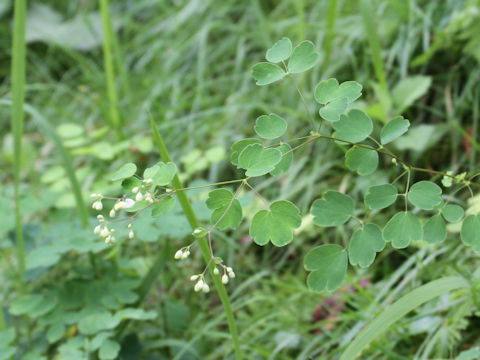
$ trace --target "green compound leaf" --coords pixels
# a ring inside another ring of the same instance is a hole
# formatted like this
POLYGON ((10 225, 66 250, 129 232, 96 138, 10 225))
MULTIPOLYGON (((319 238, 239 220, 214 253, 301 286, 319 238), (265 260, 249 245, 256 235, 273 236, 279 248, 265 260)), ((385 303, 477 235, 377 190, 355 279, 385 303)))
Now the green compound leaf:
POLYGON ((309 288, 317 292, 320 292, 324 290, 333 291, 339 287, 342 283, 346 273, 348 263, 347 254, 344 248, 338 245, 332 244, 327 244, 315 248, 309 251, 304 258, 304 267, 307 271, 311 271, 307 279, 307 283, 309 288))
POLYGON ((27 314, 36 308, 40 303, 41 305, 44 296, 37 294, 33 294, 31 295, 27 295, 19 298, 13 301, 10 305, 9 311, 12 315, 16 316, 20 315, 27 314))
POLYGON ((442 214, 447 221, 453 223, 458 222, 464 215, 464 211, 462 207, 458 205, 454 204, 447 204, 441 211, 442 214))
POLYGON ((387 144, 396 139, 402 135, 407 132, 407 131, 410 126, 409 120, 405 119, 401 116, 397 116, 388 122, 382 129, 380 134, 381 144, 383 145, 387 144))
POLYGON ((410 189, 408 193, 408 199, 412 205, 416 206, 424 210, 431 210, 442 203, 442 190, 439 186, 432 182, 428 181, 421 181, 414 184, 410 189))
POLYGON ((243 149, 249 145, 254 144, 262 144, 261 140, 253 138, 248 138, 237 141, 233 145, 232 143, 231 150, 232 152, 230 157, 232 165, 237 166, 238 164, 238 158, 243 149))
POLYGON ((255 214, 252 220, 249 231, 250 235, 258 245, 262 246, 268 243, 269 239, 273 245, 280 247, 290 243, 293 239, 293 229, 298 228, 301 223, 301 218, 298 208, 292 203, 285 200, 281 200, 272 203, 269 210, 261 210, 255 214))
POLYGON ((423 231, 423 238, 426 242, 431 243, 437 243, 441 242, 445 240, 447 236, 447 231, 445 222, 441 215, 438 214, 433 216, 424 224, 423 231))
POLYGON ((377 168, 379 160, 378 153, 375 151, 355 146, 346 152, 345 157, 346 161, 345 162, 347 166, 350 170, 355 171, 360 175, 364 176, 372 174, 377 168))
POLYGON ((266 57, 267 61, 274 63, 278 63, 284 61, 289 58, 292 53, 292 44, 290 38, 285 37, 275 43, 271 48, 266 51, 266 57))
POLYGON ((393 247, 399 249, 407 247, 411 242, 421 240, 422 238, 422 227, 420 222, 414 214, 410 212, 401 212, 394 215, 388 222, 383 230, 383 237, 387 242, 391 242, 393 247))
POLYGON ((229 228, 236 229, 242 221, 242 208, 237 198, 233 200, 234 196, 232 192, 226 189, 217 189, 210 192, 207 199, 206 204, 209 209, 214 210, 211 216, 211 224, 214 225, 223 215, 223 217, 217 225, 218 230, 224 230, 229 228))
POLYGON ((397 188, 390 184, 384 184, 382 185, 371 186, 368 190, 367 194, 365 198, 365 204, 372 209, 379 210, 388 207, 396 201, 398 195, 397 188))
POLYGON ((144 173, 143 175, 144 179, 153 179, 152 185, 153 187, 158 186, 164 186, 170 183, 174 177, 177 171, 177 167, 174 163, 170 162, 166 164, 163 162, 158 162, 157 164, 149 168, 145 169, 144 173))
POLYGON ((285 120, 279 116, 273 113, 267 115, 262 115, 257 118, 254 128, 255 132, 261 137, 265 139, 274 139, 279 137, 283 135, 287 128, 287 124, 285 120))
POLYGON ((290 167, 293 160, 293 152, 290 150, 292 149, 290 145, 286 143, 285 143, 276 148, 282 152, 282 157, 281 161, 277 164, 276 164, 274 169, 269 173, 273 176, 277 176, 288 171, 290 167))
POLYGON ((103 343, 100 348, 99 353, 99 358, 102 360, 109 360, 116 359, 118 354, 120 350, 120 344, 114 340, 108 339, 103 342, 103 343))
POLYGON ((313 202, 311 210, 311 213, 314 217, 313 221, 316 225, 324 227, 344 225, 353 213, 354 209, 354 203, 351 197, 336 191, 329 191, 324 195, 324 199, 318 199, 313 202))
POLYGON ((468 215, 464 220, 462 226, 460 234, 462 242, 467 245, 472 247, 475 251, 480 252, 480 215, 468 215))
POLYGON ((330 122, 334 122, 339 121, 341 116, 347 108, 347 98, 339 98, 330 102, 319 110, 319 113, 322 118, 330 122))
POLYGON ((353 265, 358 265, 363 268, 369 267, 373 262, 377 253, 383 250, 385 246, 385 242, 383 238, 381 229, 375 224, 366 224, 363 228, 356 231, 353 235, 348 248, 350 263, 353 265))
POLYGON ((256 63, 252 69, 252 75, 256 81, 256 85, 262 86, 267 85, 280 80, 285 77, 286 73, 283 69, 276 65, 271 63, 266 62, 256 63))
POLYGON ((362 85, 357 82, 353 81, 347 81, 339 85, 338 81, 334 78, 330 78, 330 79, 322 81, 316 86, 314 96, 317 102, 323 105, 340 98, 346 98, 348 105, 358 99, 361 95, 362 89, 362 85))
POLYGON ((356 143, 362 141, 368 137, 373 130, 373 124, 371 119, 367 114, 360 110, 355 109, 350 111, 345 115, 341 115, 340 120, 331 124, 335 130, 334 137, 356 143))
POLYGON ((103 330, 107 330, 112 329, 118 325, 120 321, 115 317, 106 311, 102 312, 94 313, 81 318, 78 324, 78 328, 80 333, 86 335, 92 335, 97 333, 103 330))
POLYGON ((275 165, 281 161, 282 155, 280 150, 273 148, 265 148, 259 144, 251 144, 244 148, 244 149, 240 154, 238 160, 238 167, 241 168, 246 169, 246 175, 252 177, 264 175, 268 173, 274 169, 275 165))
POLYGON ((129 163, 125 164, 116 171, 112 176, 111 180, 113 181, 122 180, 130 177, 134 175, 137 169, 136 165, 133 163, 129 163))
POLYGON ((175 198, 171 196, 167 197, 160 201, 153 204, 152 207, 152 214, 151 212, 152 217, 158 217, 166 214, 172 210, 175 204, 175 198))
POLYGON ((315 51, 314 44, 310 41, 304 41, 297 45, 294 49, 288 64, 288 71, 293 74, 303 72, 308 70, 314 66, 318 59, 319 53, 315 51))

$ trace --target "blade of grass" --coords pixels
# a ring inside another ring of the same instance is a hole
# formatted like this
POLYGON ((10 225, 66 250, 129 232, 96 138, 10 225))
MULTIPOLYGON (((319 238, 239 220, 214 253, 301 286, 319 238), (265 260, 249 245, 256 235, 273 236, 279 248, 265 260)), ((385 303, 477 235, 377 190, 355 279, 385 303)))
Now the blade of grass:
POLYGON ((323 43, 324 55, 324 60, 322 66, 322 71, 324 71, 328 65, 331 56, 333 40, 335 35, 335 31, 334 31, 336 19, 338 14, 337 8, 338 0, 329 0, 328 8, 326 29, 325 38, 323 43))
POLYGON ((20 278, 22 279, 26 268, 25 259, 25 250, 22 223, 22 215, 20 207, 20 195, 19 188, 20 182, 21 160, 22 136, 23 131, 24 113, 23 107, 24 101, 26 49, 25 37, 26 17, 26 0, 15 0, 14 7, 14 20, 11 71, 11 87, 12 99, 11 126, 14 138, 14 187, 15 209, 15 231, 17 250, 17 258, 20 278))
POLYGON ((114 129, 119 139, 123 139, 123 135, 121 131, 121 124, 118 109, 118 97, 115 85, 115 77, 114 66, 112 56, 112 31, 113 33, 109 9, 108 0, 100 0, 100 7, 102 19, 102 27, 104 36, 102 45, 103 47, 103 54, 104 64, 108 98, 109 102, 109 114, 111 125, 114 129))
MULTIPOLYGON (((233 344, 236 360, 242 360, 242 355, 238 334, 238 331, 231 304, 228 294, 223 284, 219 275, 214 275, 213 271, 213 267, 209 267, 210 276, 213 280, 224 309, 230 333, 232 337, 233 344)), ((185 191, 177 191, 177 198, 192 229, 193 230, 201 226, 188 198, 185 191)), ((154 139, 157 145, 161 157, 164 162, 170 162, 171 160, 168 151, 161 135, 151 115, 150 116, 150 123, 152 130, 154 139)), ((206 237, 198 240, 199 246, 206 262, 208 263, 211 256, 208 243, 206 237)), ((172 185, 177 189, 182 189, 184 187, 177 173, 172 181, 172 185)))
POLYGON ((470 287, 469 283, 462 277, 446 277, 441 279, 432 281, 415 289, 402 297, 383 311, 360 332, 349 345, 343 353, 339 360, 349 360, 357 358, 365 347, 373 340, 379 336, 392 325, 411 311, 428 301, 445 293, 457 289, 470 287))

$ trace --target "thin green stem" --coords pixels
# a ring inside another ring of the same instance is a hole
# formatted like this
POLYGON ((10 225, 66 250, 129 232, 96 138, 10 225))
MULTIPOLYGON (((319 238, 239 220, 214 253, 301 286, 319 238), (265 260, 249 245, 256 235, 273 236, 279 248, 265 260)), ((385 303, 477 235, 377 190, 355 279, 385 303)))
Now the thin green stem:
MULTIPOLYGON (((240 345, 237 326, 228 294, 221 280, 220 276, 214 274, 212 268, 210 268, 210 274, 213 280, 224 309, 230 333, 232 337, 233 344, 236 360, 240 360, 243 358, 240 345)), ((188 221, 193 231, 200 226, 198 219, 185 192, 186 191, 177 191, 177 197, 188 221)), ((150 123, 152 128, 153 136, 158 148, 161 157, 164 162, 170 162, 171 160, 168 151, 161 135, 151 115, 150 116, 150 123)), ((210 261, 211 257, 210 251, 207 239, 204 237, 198 241, 203 257, 207 263, 210 261)), ((177 174, 175 176, 171 183, 176 189, 180 189, 184 188, 182 183, 177 174)))
POLYGON ((20 205, 20 188, 21 155, 24 115, 24 109, 23 109, 25 93, 26 44, 25 39, 26 15, 26 0, 15 0, 14 7, 14 20, 11 71, 11 86, 12 100, 11 125, 14 138, 14 188, 15 210, 15 230, 17 250, 18 272, 22 280, 26 267, 24 238, 22 224, 22 215, 20 205))

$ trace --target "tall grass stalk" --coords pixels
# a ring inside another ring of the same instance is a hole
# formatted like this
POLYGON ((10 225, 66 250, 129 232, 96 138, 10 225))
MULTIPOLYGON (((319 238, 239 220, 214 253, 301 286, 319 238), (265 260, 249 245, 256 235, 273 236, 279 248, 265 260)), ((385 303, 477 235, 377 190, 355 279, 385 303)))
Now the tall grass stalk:
POLYGON ((385 92, 388 93, 388 88, 381 54, 381 50, 377 32, 376 29, 376 24, 374 20, 375 13, 372 7, 370 0, 361 0, 360 3, 361 16, 362 16, 364 27, 368 40, 370 49, 375 72, 380 85, 385 92))
POLYGON ((338 0, 329 0, 328 8, 327 13, 327 19, 325 36, 323 44, 324 58, 322 66, 322 72, 326 69, 330 60, 332 49, 333 40, 335 35, 335 29, 334 31, 337 15, 338 15, 337 8, 338 4, 338 0))
MULTIPOLYGON (((224 309, 230 333, 232 337, 233 344, 236 360, 242 360, 242 355, 238 333, 238 331, 231 304, 228 294, 224 285, 223 284, 219 275, 213 275, 213 266, 209 266, 209 271, 210 275, 214 282, 215 287, 218 293, 224 309)), ((176 191, 177 198, 190 225, 193 230, 201 226, 200 224, 185 191, 176 191)), ((170 162, 171 160, 168 151, 161 135, 152 117, 150 115, 150 122, 155 142, 161 157, 164 162, 170 162)), ((208 263, 211 256, 208 243, 206 237, 198 240, 199 246, 206 262, 208 263)), ((180 189, 184 188, 182 183, 177 174, 175 176, 171 183, 175 189, 180 189)))
POLYGON ((15 211, 15 230, 17 250, 18 271, 20 278, 22 278, 26 268, 24 238, 22 226, 22 215, 20 205, 20 189, 21 153, 24 116, 23 103, 24 105, 25 73, 26 51, 25 35, 26 21, 26 0, 15 0, 14 7, 14 18, 13 37, 11 67, 11 89, 12 97, 11 126, 14 138, 14 189, 15 211))
POLYGON ((112 55, 113 40, 112 36, 113 30, 110 16, 108 0, 100 0, 100 7, 102 19, 103 39, 103 56, 105 73, 108 99, 109 101, 109 116, 111 125, 114 129, 119 139, 123 138, 119 113, 118 110, 118 97, 115 85, 115 76, 114 65, 112 55))

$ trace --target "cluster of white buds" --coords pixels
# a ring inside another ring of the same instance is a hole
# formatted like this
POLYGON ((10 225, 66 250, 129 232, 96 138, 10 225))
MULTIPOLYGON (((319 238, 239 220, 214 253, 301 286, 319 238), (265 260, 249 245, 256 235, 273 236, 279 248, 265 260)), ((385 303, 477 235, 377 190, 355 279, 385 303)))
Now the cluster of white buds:
POLYGON ((191 281, 198 281, 195 283, 194 290, 195 292, 204 291, 202 292, 207 293, 210 291, 210 287, 209 286, 206 282, 203 274, 199 274, 195 275, 192 275, 190 278, 191 281))
POLYGON ((118 211, 124 209, 128 209, 134 206, 135 205, 135 201, 133 199, 127 198, 123 200, 121 200, 116 202, 113 208, 113 210, 118 211))
POLYGON ((98 199, 92 203, 92 209, 96 210, 97 211, 101 211, 103 208, 102 200, 102 196, 101 194, 93 193, 90 195, 92 199, 93 198, 98 199))
POLYGON ((190 247, 188 246, 189 247, 184 247, 175 252, 174 259, 177 260, 183 260, 187 258, 190 254, 190 247))
POLYGON ((227 284, 229 282, 229 278, 235 278, 235 274, 232 268, 230 267, 224 267, 224 271, 225 270, 222 276, 222 280, 221 278, 223 284, 227 284))
POLYGON ((104 217, 102 215, 98 215, 97 218, 101 224, 97 225, 94 229, 94 234, 98 235, 103 238, 105 239, 105 243, 107 244, 115 242, 115 238, 113 234, 115 231, 115 229, 110 229, 109 230, 108 225, 105 221, 104 217))

